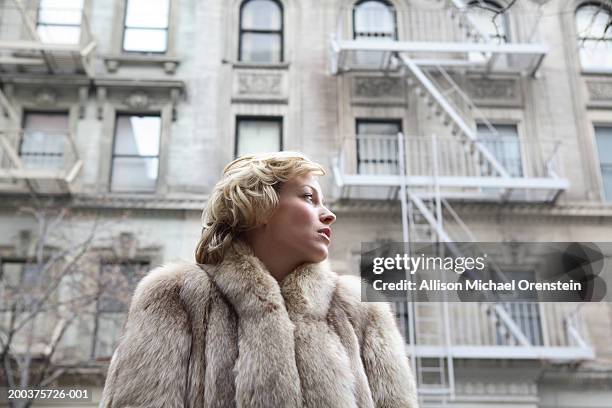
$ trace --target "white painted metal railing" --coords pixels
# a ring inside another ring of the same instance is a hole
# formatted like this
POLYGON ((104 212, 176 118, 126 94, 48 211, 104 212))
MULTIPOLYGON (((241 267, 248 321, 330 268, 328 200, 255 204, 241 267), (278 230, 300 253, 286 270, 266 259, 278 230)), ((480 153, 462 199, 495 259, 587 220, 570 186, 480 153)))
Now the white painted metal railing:
POLYGON ((75 69, 85 71, 89 76, 94 74, 95 52, 97 44, 91 30, 90 20, 85 8, 69 8, 60 4, 46 4, 44 10, 39 9, 38 2, 26 2, 22 0, 6 0, 0 6, 0 60, 3 65, 38 69, 42 67, 54 72, 68 72, 75 69))
MULTIPOLYGON (((518 348, 522 347, 589 348, 589 340, 581 311, 577 308, 578 304, 564 303, 555 303, 517 302, 496 305, 505 310, 516 329, 520 331, 520 335, 513 334, 506 323, 490 316, 491 312, 488 304, 478 303, 448 303, 450 327, 448 331, 450 335, 450 344, 454 347, 466 347, 481 346, 518 348)), ((410 331, 414 326, 409 319, 408 302, 393 302, 398 326, 407 343, 410 344, 410 331)), ((426 324, 421 324, 415 331, 415 341, 420 346, 442 346, 445 340, 432 335, 426 324)), ((520 359, 520 352, 515 356, 520 359)))
MULTIPOLYGON (((407 176, 428 176, 433 174, 432 146, 435 142, 439 157, 437 175, 442 176, 471 177, 485 177, 478 151, 473 153, 466 149, 466 145, 453 137, 438 137, 434 140, 431 136, 405 136, 405 143, 403 147, 407 176)), ((486 145, 492 153, 497 155, 497 159, 509 172, 512 177, 561 177, 563 172, 558 163, 561 145, 559 140, 530 140, 520 137, 501 137, 480 139, 476 142, 486 145)), ((356 135, 356 138, 344 138, 339 155, 339 169, 344 174, 377 175, 399 175, 399 164, 397 156, 399 151, 397 135, 356 135)))

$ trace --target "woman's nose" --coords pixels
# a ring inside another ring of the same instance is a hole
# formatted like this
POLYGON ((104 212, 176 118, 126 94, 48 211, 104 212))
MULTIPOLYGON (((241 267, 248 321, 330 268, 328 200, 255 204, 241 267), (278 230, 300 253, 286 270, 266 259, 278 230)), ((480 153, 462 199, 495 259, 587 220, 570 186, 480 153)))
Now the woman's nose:
POLYGON ((320 218, 322 222, 328 225, 331 225, 334 221, 335 223, 336 218, 335 214, 329 210, 330 209, 325 208, 325 212, 321 215, 321 218, 320 218))

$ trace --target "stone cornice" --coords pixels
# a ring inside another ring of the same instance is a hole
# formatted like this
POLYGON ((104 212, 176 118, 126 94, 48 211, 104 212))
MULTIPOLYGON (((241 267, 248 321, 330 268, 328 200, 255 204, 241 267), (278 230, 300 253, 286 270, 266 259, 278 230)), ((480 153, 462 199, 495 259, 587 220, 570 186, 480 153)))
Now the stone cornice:
MULTIPOLYGON (((207 203, 208 195, 183 194, 169 195, 162 196, 158 195, 132 194, 78 194, 72 196, 42 197, 42 199, 48 206, 64 206, 76 209, 94 209, 145 210, 163 210, 176 211, 187 210, 202 211, 207 203)), ((32 205, 29 196, 23 195, 14 195, 10 196, 4 195, 2 198, 0 207, 6 209, 16 208, 23 206, 32 205)))
MULTIPOLYGON (((203 210, 208 200, 208 194, 181 194, 158 195, 136 194, 75 194, 71 196, 57 197, 42 197, 51 200, 56 204, 61 203, 75 208, 146 209, 175 210, 203 210)), ((511 216, 562 217, 612 217, 612 203, 580 202, 555 205, 526 203, 471 203, 462 202, 450 204, 462 217, 511 216)), ((367 216, 373 218, 394 220, 401 216, 401 208, 398 200, 336 200, 329 203, 333 212, 344 217, 358 217, 367 216)), ((23 195, 6 195, 0 195, 3 208, 15 208, 29 203, 29 196, 23 195)))
MULTIPOLYGON (((484 216, 491 215, 557 217, 612 217, 612 203, 588 202, 578 202, 553 205, 532 203, 483 203, 451 202, 451 206, 462 216, 484 216)), ((366 215, 387 218, 394 218, 400 216, 401 210, 399 201, 376 200, 340 200, 331 204, 332 210, 338 214, 359 216, 366 215)))

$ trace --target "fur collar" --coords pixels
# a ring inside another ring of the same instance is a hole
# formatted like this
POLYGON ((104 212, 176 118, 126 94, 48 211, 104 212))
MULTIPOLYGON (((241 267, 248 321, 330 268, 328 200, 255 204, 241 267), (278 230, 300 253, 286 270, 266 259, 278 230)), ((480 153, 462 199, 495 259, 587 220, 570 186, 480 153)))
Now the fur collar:
POLYGON ((228 250, 224 259, 218 266, 211 271, 211 278, 239 315, 252 314, 262 315, 274 310, 285 310, 292 316, 305 316, 316 319, 322 319, 326 316, 337 281, 337 276, 331 269, 328 260, 318 263, 312 263, 301 265, 288 275, 280 284, 270 273, 262 262, 254 254, 249 246, 241 242, 236 242, 228 250))
POLYGON ((237 406, 301 408, 309 398, 310 389, 323 395, 336 395, 336 389, 323 389, 331 386, 326 380, 321 388, 311 384, 307 378, 317 378, 317 370, 312 370, 306 362, 317 351, 308 349, 307 328, 325 321, 335 287, 337 276, 331 271, 327 262, 303 265, 297 268, 279 284, 248 246, 237 242, 211 274, 212 280, 238 314, 238 356, 234 366, 237 406))

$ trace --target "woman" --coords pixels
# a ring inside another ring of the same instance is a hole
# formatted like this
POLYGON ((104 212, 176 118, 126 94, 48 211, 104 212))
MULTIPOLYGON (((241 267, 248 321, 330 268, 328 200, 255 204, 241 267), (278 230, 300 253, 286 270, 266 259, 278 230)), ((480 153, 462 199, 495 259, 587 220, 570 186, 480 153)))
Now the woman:
POLYGON ((138 285, 134 293, 124 333, 111 361, 101 404, 105 407, 312 407, 417 407, 415 386, 408 364, 403 342, 387 303, 360 303, 360 282, 358 278, 334 274, 326 260, 335 216, 326 206, 317 177, 325 174, 322 167, 298 153, 284 152, 264 155, 242 157, 229 164, 213 191, 204 214, 204 228, 196 252, 196 264, 185 263, 169 264, 151 271, 138 285))

